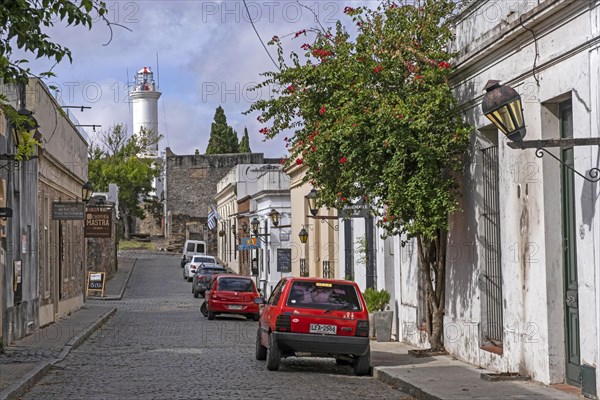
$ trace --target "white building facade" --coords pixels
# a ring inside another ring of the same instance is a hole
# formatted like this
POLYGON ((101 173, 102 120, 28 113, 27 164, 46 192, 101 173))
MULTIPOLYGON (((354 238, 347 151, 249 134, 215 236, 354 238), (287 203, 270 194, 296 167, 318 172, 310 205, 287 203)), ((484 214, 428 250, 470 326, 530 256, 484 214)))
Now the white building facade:
MULTIPOLYGON (((600 137, 600 1, 492 1, 476 0, 468 4, 454 20, 456 37, 453 46, 458 54, 453 82, 456 96, 467 119, 475 128, 462 184, 461 213, 452 216, 448 243, 445 326, 445 347, 453 356, 495 371, 519 373, 546 384, 565 383, 581 387, 583 394, 593 397, 600 393, 600 372, 598 366, 600 319, 600 225, 598 185, 582 178, 549 155, 536 156, 536 149, 511 149, 505 138, 481 112, 481 103, 486 81, 496 80, 517 90, 522 98, 528 140, 600 137)), ((600 164, 600 146, 578 146, 570 148, 547 148, 550 153, 589 178, 600 164)), ((405 317, 400 309, 400 327, 403 338, 419 343, 423 336, 411 334, 413 314, 405 317)), ((412 274, 414 262, 402 262, 400 281, 419 282, 412 274)), ((410 296, 413 304, 419 305, 418 293, 410 296)), ((405 261, 410 261, 410 251, 405 251, 405 261)))

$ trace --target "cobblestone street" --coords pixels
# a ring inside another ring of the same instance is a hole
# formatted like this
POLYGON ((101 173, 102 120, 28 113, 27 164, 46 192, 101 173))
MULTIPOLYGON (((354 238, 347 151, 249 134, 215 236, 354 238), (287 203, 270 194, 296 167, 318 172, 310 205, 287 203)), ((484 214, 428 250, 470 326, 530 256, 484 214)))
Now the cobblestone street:
POLYGON ((116 304, 118 311, 106 324, 77 349, 73 351, 22 398, 27 399, 228 399, 254 398, 259 399, 410 399, 407 395, 372 378, 355 376, 350 367, 338 366, 332 359, 285 359, 279 372, 266 371, 265 363, 254 359, 254 344, 257 322, 235 317, 219 317, 214 321, 209 321, 200 314, 199 307, 203 300, 193 298, 191 284, 183 280, 178 258, 158 256, 138 260, 124 298, 116 304))

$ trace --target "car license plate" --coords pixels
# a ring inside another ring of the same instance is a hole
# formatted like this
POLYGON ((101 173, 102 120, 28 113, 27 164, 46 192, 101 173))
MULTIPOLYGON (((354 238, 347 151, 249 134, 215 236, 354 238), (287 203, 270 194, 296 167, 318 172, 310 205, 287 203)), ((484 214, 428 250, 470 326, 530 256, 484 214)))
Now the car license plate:
POLYGON ((325 334, 330 334, 335 335, 337 331, 337 326, 335 325, 313 324, 310 324, 310 328, 309 331, 310 333, 325 334))
POLYGON ((228 308, 232 310, 240 310, 244 307, 241 305, 229 305, 228 308))

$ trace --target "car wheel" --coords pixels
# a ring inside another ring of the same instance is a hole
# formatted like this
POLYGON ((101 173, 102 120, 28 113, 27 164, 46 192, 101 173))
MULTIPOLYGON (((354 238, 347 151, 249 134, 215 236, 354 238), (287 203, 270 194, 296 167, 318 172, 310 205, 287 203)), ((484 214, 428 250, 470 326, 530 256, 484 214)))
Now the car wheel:
POLYGON ((267 348, 262 345, 260 338, 260 327, 257 331, 256 343, 255 350, 255 356, 256 360, 264 361, 267 357, 267 348))
POLYGON ((370 351, 369 351, 363 356, 357 356, 353 364, 353 368, 356 375, 360 376, 369 374, 370 370, 370 351))
POLYGON ((267 360, 266 366, 268 370, 272 371, 276 371, 279 369, 280 365, 281 358, 280 351, 275 343, 274 338, 271 333, 269 336, 269 346, 266 353, 266 362, 267 360))
POLYGON ((199 297, 199 293, 197 291, 193 290, 193 292, 194 298, 198 298, 199 297))
POLYGON ((200 308, 200 310, 203 316, 206 317, 208 316, 208 312, 206 302, 203 302, 200 308))
POLYGON ((192 282, 193 278, 189 277, 188 276, 188 280, 187 278, 188 282, 192 282))
POLYGON ((214 320, 216 315, 215 313, 209 310, 207 310, 207 314, 208 320, 214 320))

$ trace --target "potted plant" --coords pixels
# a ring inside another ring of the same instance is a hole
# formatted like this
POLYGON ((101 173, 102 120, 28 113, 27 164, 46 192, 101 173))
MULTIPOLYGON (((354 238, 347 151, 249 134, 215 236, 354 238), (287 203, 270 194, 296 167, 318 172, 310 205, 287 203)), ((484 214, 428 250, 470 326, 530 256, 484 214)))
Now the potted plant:
POLYGON ((393 317, 393 311, 389 310, 390 293, 385 288, 378 291, 372 288, 368 288, 364 293, 364 296, 370 316, 372 316, 370 325, 373 330, 373 334, 370 336, 375 336, 378 342, 391 341, 391 337, 393 317))

